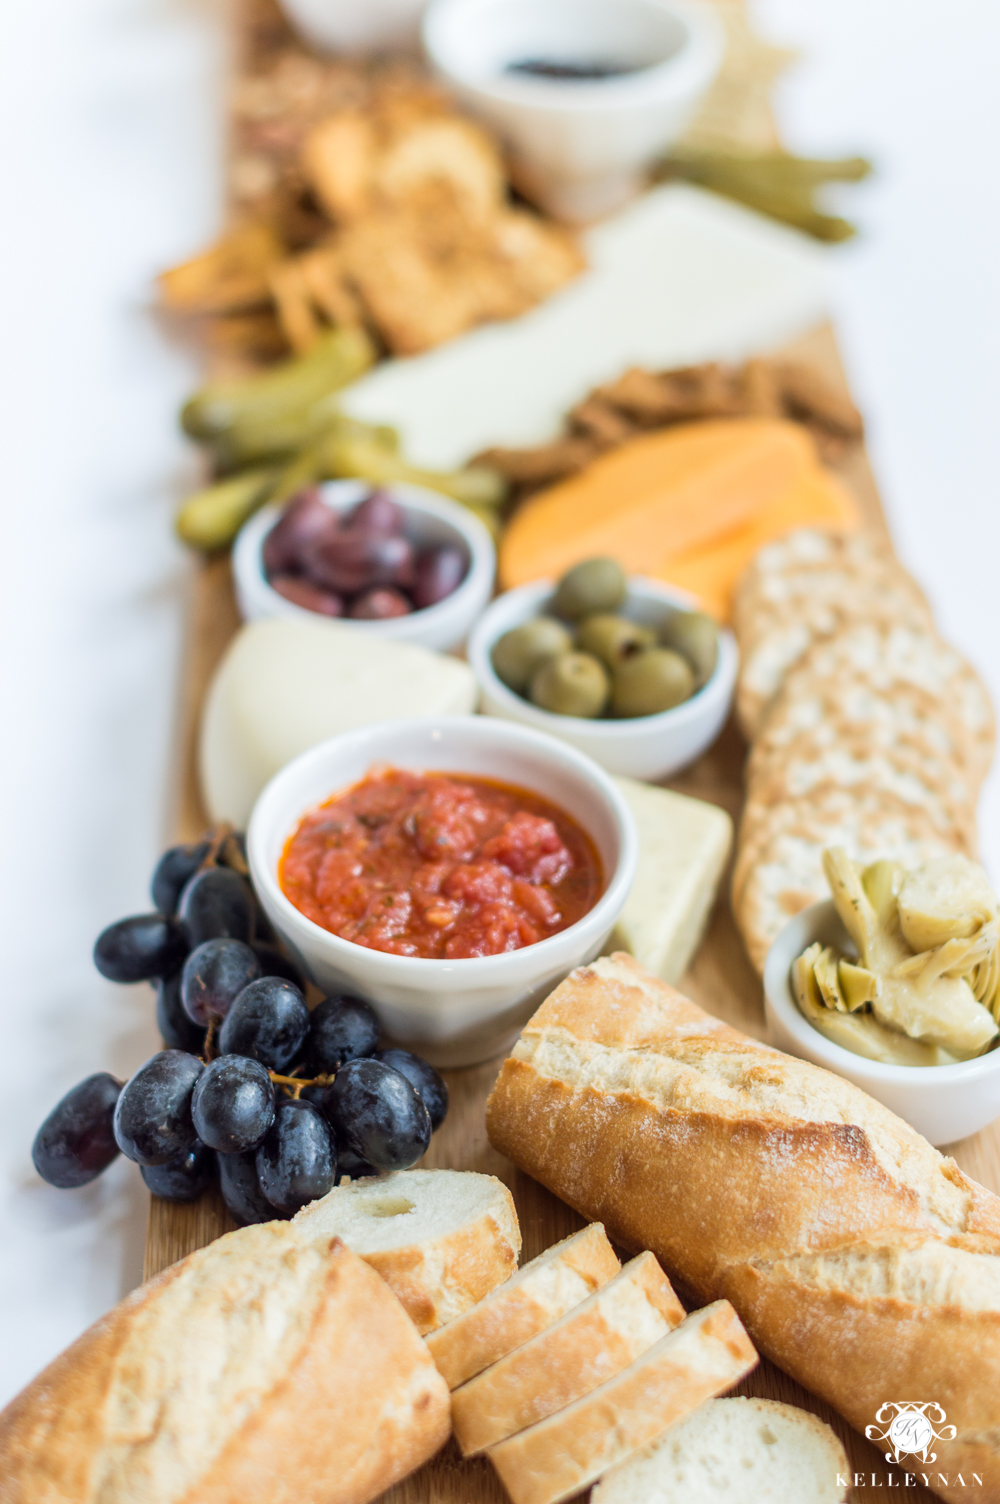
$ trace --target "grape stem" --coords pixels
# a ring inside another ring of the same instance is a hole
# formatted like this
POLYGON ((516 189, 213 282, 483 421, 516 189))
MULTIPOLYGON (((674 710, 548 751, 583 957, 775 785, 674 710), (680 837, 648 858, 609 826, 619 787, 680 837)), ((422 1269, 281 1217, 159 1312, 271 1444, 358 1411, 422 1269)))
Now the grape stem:
POLYGON ((268 1074, 273 1082, 290 1090, 290 1094, 293 1100, 298 1100, 303 1088, 315 1086, 325 1086, 333 1082, 334 1076, 329 1074, 325 1074, 312 1078, 300 1078, 282 1075, 273 1071, 269 1070, 268 1074))

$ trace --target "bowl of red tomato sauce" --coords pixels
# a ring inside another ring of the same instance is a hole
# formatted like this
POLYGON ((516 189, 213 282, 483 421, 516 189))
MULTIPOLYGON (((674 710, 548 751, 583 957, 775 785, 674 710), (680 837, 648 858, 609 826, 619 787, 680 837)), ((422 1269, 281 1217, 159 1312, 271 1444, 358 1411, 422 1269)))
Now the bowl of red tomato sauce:
POLYGON ((387 1035, 440 1065, 469 1065, 492 1057, 508 1045, 544 997, 571 969, 598 956, 615 925, 634 879, 638 840, 631 813, 613 781, 593 760, 546 734, 490 718, 433 717, 377 724, 339 736, 301 755, 277 774, 258 798, 247 830, 252 878, 268 917, 321 991, 362 996, 376 1008, 387 1035))

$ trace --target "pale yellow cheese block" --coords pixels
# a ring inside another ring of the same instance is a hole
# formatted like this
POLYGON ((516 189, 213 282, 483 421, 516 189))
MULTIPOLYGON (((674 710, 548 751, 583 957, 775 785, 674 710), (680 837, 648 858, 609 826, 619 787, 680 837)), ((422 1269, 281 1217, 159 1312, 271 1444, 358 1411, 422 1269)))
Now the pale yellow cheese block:
POLYGON ((639 834, 639 857, 635 883, 605 951, 627 950, 645 967, 672 985, 682 976, 704 932, 733 839, 733 824, 728 814, 718 806, 624 777, 614 779, 634 814, 639 834))

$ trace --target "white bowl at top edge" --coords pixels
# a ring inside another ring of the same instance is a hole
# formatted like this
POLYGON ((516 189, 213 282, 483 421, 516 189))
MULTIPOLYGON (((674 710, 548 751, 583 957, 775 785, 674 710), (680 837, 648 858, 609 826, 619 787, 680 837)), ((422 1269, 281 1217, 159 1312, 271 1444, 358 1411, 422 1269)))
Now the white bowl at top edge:
POLYGON ((557 217, 579 222, 595 219, 620 207, 640 189, 643 171, 682 134, 721 64, 725 48, 724 30, 710 5, 675 0, 431 0, 422 24, 424 47, 435 69, 465 104, 495 128, 508 144, 517 185, 557 217), (570 81, 509 73, 508 65, 529 59, 575 62, 606 61, 633 70, 603 79, 570 81))
MULTIPOLYGON (((454 592, 439 603, 406 616, 377 621, 337 619, 374 637, 413 643, 442 653, 460 648, 490 598, 496 570, 496 554, 489 532, 479 519, 459 503, 422 487, 401 483, 376 487, 362 480, 339 480, 319 486, 323 501, 335 511, 345 511, 376 489, 384 491, 403 508, 406 515, 405 535, 420 548, 454 543, 465 550, 468 562, 466 576, 454 592)), ((252 516, 238 534, 233 553, 233 572, 238 604, 244 621, 272 618, 313 621, 330 619, 287 600, 270 586, 264 570, 262 554, 264 540, 280 516, 281 507, 268 505, 252 516)))
MULTIPOLYGON (((607 771, 648 781, 668 777, 700 756, 717 738, 729 716, 736 680, 739 654, 732 633, 720 627, 718 661, 710 679, 691 699, 672 709, 654 715, 617 719, 588 719, 555 715, 534 705, 504 685, 492 668, 491 653, 495 642, 508 631, 546 612, 556 588, 553 581, 540 581, 504 593, 490 605, 472 632, 467 653, 481 690, 481 708, 486 714, 517 722, 560 738, 600 763, 607 771)), ((659 627, 673 610, 697 609, 697 602, 688 594, 656 580, 634 576, 629 579, 628 597, 621 614, 648 626, 659 627)))
POLYGON ((849 1080, 903 1119, 935 1145, 951 1144, 981 1130, 1000 1115, 1000 1047, 970 1061, 931 1067, 888 1065, 859 1056, 826 1038, 807 1021, 796 1004, 789 977, 793 960, 815 941, 841 949, 853 949, 832 900, 810 905, 787 924, 769 949, 764 970, 764 997, 771 1042, 785 1052, 825 1068, 849 1080))
POLYGON ((426 0, 279 0, 280 7, 298 31, 318 49, 353 56, 381 51, 417 49, 419 41, 419 26, 426 0))
POLYGON ((419 718, 370 726, 335 737, 296 758, 270 780, 254 805, 247 833, 248 860, 255 889, 271 923, 321 991, 363 996, 375 1008, 387 1033, 439 1066, 478 1064, 505 1049, 548 993, 575 967, 597 957, 622 911, 635 875, 638 839, 633 817, 617 788, 591 759, 541 733, 491 719, 459 716, 419 718), (603 865, 606 886, 596 905, 574 925, 531 946, 499 955, 450 961, 389 954, 345 941, 306 918, 285 896, 278 883, 278 865, 286 842, 305 812, 362 779, 374 763, 485 777, 528 788, 557 804, 576 819, 593 840, 603 865))

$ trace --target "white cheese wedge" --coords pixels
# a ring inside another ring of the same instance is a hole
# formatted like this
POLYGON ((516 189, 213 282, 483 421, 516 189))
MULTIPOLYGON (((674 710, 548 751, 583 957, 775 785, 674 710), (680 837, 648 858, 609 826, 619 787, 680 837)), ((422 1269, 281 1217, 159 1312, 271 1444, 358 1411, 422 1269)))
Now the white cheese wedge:
POLYGON ((199 768, 203 798, 210 817, 244 828, 257 796, 274 773, 301 752, 337 734, 370 724, 415 716, 473 713, 478 693, 472 670, 464 662, 410 644, 374 639, 356 627, 334 621, 312 623, 270 619, 246 625, 235 636, 217 670, 206 699, 200 731, 199 768))
POLYGON ((716 805, 627 778, 617 776, 614 780, 634 813, 639 835, 639 859, 634 885, 605 951, 627 950, 645 967, 673 985, 682 976, 703 935, 732 843, 733 826, 729 815, 716 805))

